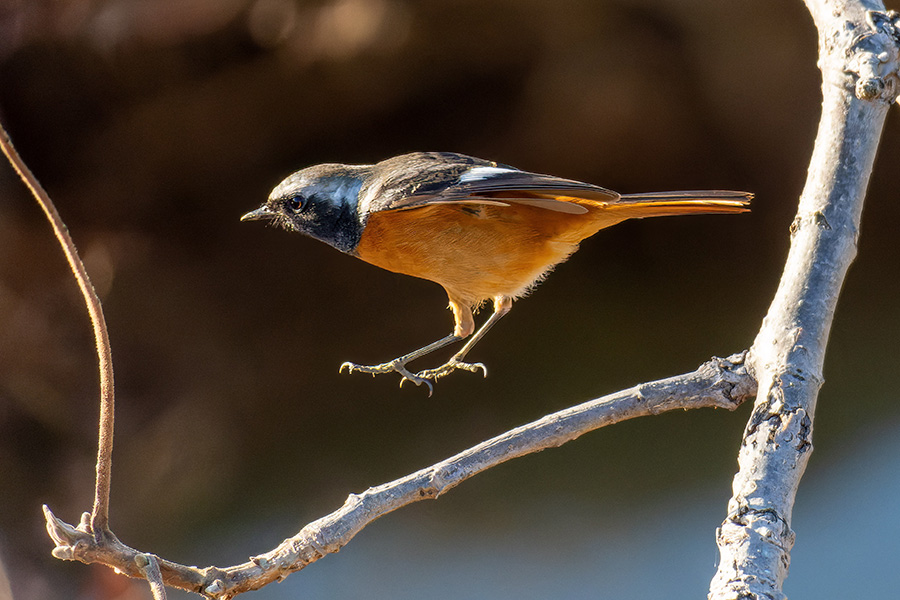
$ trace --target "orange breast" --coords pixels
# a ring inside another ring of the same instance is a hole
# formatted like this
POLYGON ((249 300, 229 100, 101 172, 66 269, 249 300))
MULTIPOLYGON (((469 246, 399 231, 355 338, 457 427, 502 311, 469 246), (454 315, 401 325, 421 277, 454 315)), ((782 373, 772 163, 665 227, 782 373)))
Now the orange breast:
POLYGON ((452 300, 470 306, 499 295, 518 297, 524 294, 554 266, 563 261, 576 250, 579 242, 601 228, 623 219, 598 219, 600 212, 594 203, 585 200, 589 213, 575 215, 515 204, 508 206, 437 204, 409 210, 387 211, 371 214, 357 249, 358 256, 365 261, 391 271, 435 281, 445 288, 452 300))

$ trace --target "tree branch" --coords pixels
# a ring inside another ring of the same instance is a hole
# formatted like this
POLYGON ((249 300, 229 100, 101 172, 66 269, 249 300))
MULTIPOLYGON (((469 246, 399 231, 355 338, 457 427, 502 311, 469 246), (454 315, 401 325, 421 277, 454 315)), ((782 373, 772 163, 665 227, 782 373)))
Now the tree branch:
POLYGON ((4 127, 0 123, 0 147, 17 173, 31 192, 47 217, 60 244, 83 296, 92 323, 99 364, 100 398, 99 438, 96 468, 95 495, 90 521, 86 525, 98 541, 109 531, 108 509, 111 478, 114 414, 114 377, 108 331, 100 300, 93 286, 72 239, 53 202, 22 159, 14 147, 4 127))
MULTIPOLYGON (((671 410, 714 407, 732 410, 755 393, 755 381, 744 366, 745 352, 725 359, 713 358, 693 372, 641 385, 557 412, 493 438, 432 466, 386 484, 371 488, 360 494, 351 494, 341 508, 311 523, 268 553, 253 557, 250 562, 227 568, 208 567, 202 570, 159 559, 159 567, 164 584, 216 598, 229 598, 239 593, 257 589, 301 569, 330 553, 338 551, 369 523, 390 512, 417 501, 435 498, 473 476, 509 460, 563 444, 598 428, 632 418, 657 414, 671 410)), ((58 519, 45 507, 48 531, 57 545, 53 553, 57 558, 105 564, 133 577, 144 577, 141 565, 147 555, 126 546, 112 535, 98 542, 85 532, 58 519)))
POLYGON ((819 31, 820 65, 823 76, 823 110, 806 183, 791 230, 791 246, 780 285, 748 356, 748 366, 759 381, 759 393, 744 435, 727 516, 716 536, 722 558, 708 594, 711 599, 781 599, 794 539, 790 523, 797 489, 811 453, 813 421, 827 343, 837 299, 849 265, 855 257, 863 201, 888 106, 896 99, 898 58, 894 15, 866 12, 866 5, 883 10, 883 5, 852 0, 806 0, 819 31))

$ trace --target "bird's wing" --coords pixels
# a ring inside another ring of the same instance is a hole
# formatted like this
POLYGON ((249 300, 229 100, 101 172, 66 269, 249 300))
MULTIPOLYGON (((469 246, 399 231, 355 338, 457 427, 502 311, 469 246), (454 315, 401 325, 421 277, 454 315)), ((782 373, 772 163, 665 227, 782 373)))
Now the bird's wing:
POLYGON ((418 153, 390 159, 376 165, 372 185, 360 195, 368 194, 371 204, 370 209, 375 211, 412 209, 435 204, 470 204, 497 205, 524 204, 558 212, 582 214, 588 211, 585 207, 571 201, 577 198, 607 203, 616 201, 621 197, 616 192, 582 182, 523 171, 508 166, 463 155, 448 153, 418 153))

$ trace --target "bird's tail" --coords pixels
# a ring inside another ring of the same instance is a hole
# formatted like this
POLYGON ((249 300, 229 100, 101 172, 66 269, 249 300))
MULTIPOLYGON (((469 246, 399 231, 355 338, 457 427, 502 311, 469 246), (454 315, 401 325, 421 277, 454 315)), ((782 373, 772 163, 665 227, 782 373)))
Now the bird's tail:
POLYGON ((628 194, 622 195, 618 201, 608 205, 607 210, 620 214, 626 218, 642 218, 686 214, 723 213, 735 213, 748 212, 753 195, 747 192, 720 190, 702 190, 700 191, 686 191, 628 194))

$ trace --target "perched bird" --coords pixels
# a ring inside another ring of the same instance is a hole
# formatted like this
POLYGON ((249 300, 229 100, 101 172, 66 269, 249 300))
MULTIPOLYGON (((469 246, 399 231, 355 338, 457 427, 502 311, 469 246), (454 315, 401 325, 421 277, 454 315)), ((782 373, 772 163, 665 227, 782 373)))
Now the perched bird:
POLYGON ((431 381, 459 369, 487 372, 483 364, 462 362, 470 350, 511 307, 514 300, 527 294, 554 266, 566 260, 586 237, 626 219, 688 214, 747 212, 752 193, 732 191, 686 191, 623 195, 595 185, 519 170, 513 167, 460 154, 431 152, 401 155, 372 165, 321 164, 297 171, 279 183, 262 207, 244 215, 241 220, 265 220, 323 241, 341 251, 388 270, 437 282, 446 290, 455 323, 452 334, 386 363, 368 366, 347 362, 340 367, 372 374, 395 372, 417 385, 426 384, 432 393, 431 381), (407 363, 473 335, 446 364, 414 373, 407 369, 407 363), (494 312, 476 333, 473 310, 489 299, 493 302, 494 312))

